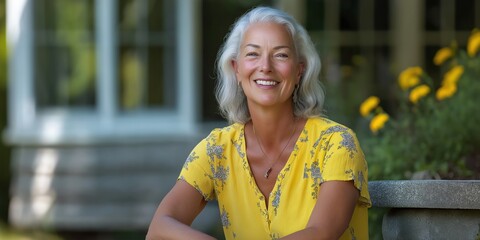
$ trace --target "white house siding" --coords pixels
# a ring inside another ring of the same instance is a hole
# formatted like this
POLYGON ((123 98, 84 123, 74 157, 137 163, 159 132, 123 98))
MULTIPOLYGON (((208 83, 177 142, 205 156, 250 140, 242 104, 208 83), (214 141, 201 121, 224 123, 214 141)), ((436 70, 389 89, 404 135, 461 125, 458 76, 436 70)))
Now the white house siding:
MULTIPOLYGON (((186 157, 199 139, 187 139, 183 141, 110 145, 45 147, 41 146, 29 147, 14 147, 12 155, 12 176, 10 220, 14 226, 22 228, 43 228, 61 230, 96 230, 100 231, 117 230, 145 230, 148 225, 159 202, 173 185, 186 157)), ((215 204, 210 204, 195 226, 204 229, 211 229, 217 223, 218 215, 215 204)))
MULTIPOLYGON (((175 69, 177 78, 168 80, 178 82, 179 86, 173 94, 176 98, 177 108, 160 113, 143 108, 138 115, 130 115, 117 111, 116 100, 116 70, 115 42, 109 29, 115 26, 112 6, 116 6, 117 0, 97 0, 92 2, 98 8, 97 51, 97 68, 102 70, 97 74, 98 90, 98 103, 86 113, 67 106, 56 113, 37 108, 33 88, 35 84, 33 38, 33 0, 7 0, 7 36, 10 56, 9 63, 9 122, 5 134, 6 140, 12 147, 10 224, 18 228, 30 229, 45 228, 57 231, 85 231, 146 230, 158 204, 174 183, 189 152, 204 135, 201 130, 205 128, 198 120, 198 102, 200 75, 198 70, 201 41, 198 30, 201 23, 201 2, 196 0, 174 0, 178 29, 176 38, 181 40, 175 49, 176 55, 175 69)), ((193 226, 206 230, 218 225, 218 213, 215 203, 211 203, 195 222, 193 226)))

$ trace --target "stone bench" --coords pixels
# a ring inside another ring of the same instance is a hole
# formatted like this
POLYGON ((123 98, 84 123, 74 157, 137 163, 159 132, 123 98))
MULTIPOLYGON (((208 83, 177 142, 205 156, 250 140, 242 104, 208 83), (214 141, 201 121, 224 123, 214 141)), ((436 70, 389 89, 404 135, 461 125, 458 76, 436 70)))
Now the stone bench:
POLYGON ((390 181, 371 181, 369 184, 369 189, 372 201, 374 207, 389 208, 389 211, 383 216, 382 231, 384 240, 395 239, 407 239, 411 240, 420 239, 424 240, 433 239, 480 239, 480 180, 408 180, 390 181))

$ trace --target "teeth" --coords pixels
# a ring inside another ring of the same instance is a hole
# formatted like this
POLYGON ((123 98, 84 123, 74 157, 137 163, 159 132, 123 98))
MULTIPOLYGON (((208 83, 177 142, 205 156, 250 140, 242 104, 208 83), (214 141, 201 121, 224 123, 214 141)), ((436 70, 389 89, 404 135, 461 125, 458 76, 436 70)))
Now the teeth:
POLYGON ((255 82, 260 85, 273 86, 278 84, 278 82, 274 81, 258 80, 255 82))

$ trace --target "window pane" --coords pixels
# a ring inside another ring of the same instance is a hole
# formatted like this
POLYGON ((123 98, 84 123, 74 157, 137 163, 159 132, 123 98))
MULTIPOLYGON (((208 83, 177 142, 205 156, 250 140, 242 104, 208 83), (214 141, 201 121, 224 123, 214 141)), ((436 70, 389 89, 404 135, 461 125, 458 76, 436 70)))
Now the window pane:
POLYGON ((436 31, 440 30, 441 21, 440 6, 440 0, 426 0, 425 3, 425 30, 430 31, 436 31))
POLYGON ((475 1, 473 0, 463 0, 461 1, 455 1, 455 29, 458 30, 464 30, 469 31, 476 27, 474 23, 475 13, 475 1))
POLYGON ((358 30, 359 26, 358 20, 359 18, 359 0, 343 0, 342 2, 341 0, 340 11, 340 29, 343 30, 358 30))
POLYGON ((307 0, 307 16, 306 27, 309 31, 313 31, 324 30, 325 6, 324 0, 307 0))
POLYGON ((383 31, 389 30, 390 26, 390 1, 384 0, 376 0, 374 4, 375 10, 375 19, 374 24, 375 26, 375 30, 385 30, 383 31))
POLYGON ((95 103, 95 53, 93 29, 93 0, 66 1, 62 0, 36 0, 34 11, 35 44, 34 48, 35 60, 35 91, 38 108, 67 107, 93 107, 95 103))
POLYGON ((119 6, 119 70, 119 88, 119 106, 122 111, 132 111, 146 109, 170 109, 175 107, 175 98, 176 86, 174 72, 175 74, 175 61, 174 0, 121 0, 119 6))

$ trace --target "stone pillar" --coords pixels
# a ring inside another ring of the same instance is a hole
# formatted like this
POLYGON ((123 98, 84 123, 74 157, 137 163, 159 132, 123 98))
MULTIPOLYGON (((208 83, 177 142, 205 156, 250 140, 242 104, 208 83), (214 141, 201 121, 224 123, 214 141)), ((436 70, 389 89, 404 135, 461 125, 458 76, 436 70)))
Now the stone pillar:
POLYGON ((383 219, 382 228, 383 239, 387 240, 392 239, 426 240, 441 239, 477 239, 480 235, 480 180, 407 180, 405 181, 373 181, 369 183, 369 189, 374 207, 384 207, 390 209, 383 219))
POLYGON ((424 22, 424 1, 412 0, 391 0, 391 16, 392 30, 393 62, 395 74, 410 66, 421 65, 424 61, 423 46, 424 38, 423 34, 424 22))

